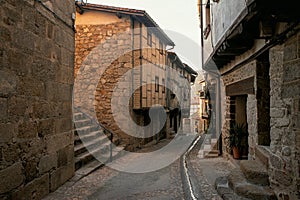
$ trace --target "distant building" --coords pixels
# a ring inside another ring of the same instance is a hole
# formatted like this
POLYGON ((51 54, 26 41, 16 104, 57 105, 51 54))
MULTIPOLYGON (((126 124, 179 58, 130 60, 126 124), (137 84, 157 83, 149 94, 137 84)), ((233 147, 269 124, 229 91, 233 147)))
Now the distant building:
POLYGON ((210 114, 211 116, 210 109, 210 103, 212 103, 208 100, 210 99, 209 93, 207 88, 207 84, 205 79, 203 79, 197 84, 200 84, 200 90, 198 91, 200 100, 199 115, 200 119, 199 120, 199 132, 201 133, 205 133, 208 131, 210 119, 210 114))

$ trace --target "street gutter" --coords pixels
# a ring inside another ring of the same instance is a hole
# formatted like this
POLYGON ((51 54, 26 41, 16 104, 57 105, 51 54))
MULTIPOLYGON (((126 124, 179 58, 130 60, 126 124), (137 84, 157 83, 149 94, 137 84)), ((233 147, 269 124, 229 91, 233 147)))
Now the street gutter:
POLYGON ((185 152, 183 156, 181 156, 180 160, 181 172, 180 170, 183 187, 184 195, 185 199, 190 200, 197 200, 198 198, 197 192, 195 192, 196 188, 193 187, 195 184, 191 177, 192 177, 188 170, 188 168, 186 158, 189 154, 191 150, 192 150, 202 137, 203 136, 197 136, 194 141, 187 151, 185 152))

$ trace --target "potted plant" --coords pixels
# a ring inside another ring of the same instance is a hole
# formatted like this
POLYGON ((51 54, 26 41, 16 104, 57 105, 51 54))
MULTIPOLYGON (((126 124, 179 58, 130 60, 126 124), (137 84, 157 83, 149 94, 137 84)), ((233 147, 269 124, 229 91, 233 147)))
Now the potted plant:
POLYGON ((246 145, 247 141, 248 134, 246 125, 242 123, 243 124, 233 124, 233 125, 229 130, 229 136, 225 138, 228 140, 228 144, 231 151, 232 149, 233 157, 233 158, 238 159, 241 157, 242 152, 242 148, 246 145))

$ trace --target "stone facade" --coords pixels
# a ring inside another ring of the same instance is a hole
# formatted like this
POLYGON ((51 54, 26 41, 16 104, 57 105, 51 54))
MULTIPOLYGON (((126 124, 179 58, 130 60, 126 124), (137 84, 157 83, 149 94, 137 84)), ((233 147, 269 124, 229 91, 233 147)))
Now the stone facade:
MULTIPOLYGON (((75 57, 76 60, 75 65, 75 81, 81 82, 82 78, 86 79, 88 84, 81 84, 83 90, 88 90, 90 94, 95 94, 95 97, 90 99, 78 96, 75 100, 80 102, 76 103, 83 106, 89 105, 86 111, 90 113, 95 112, 100 123, 107 127, 117 134, 114 140, 117 141, 122 133, 116 124, 111 123, 114 121, 111 108, 111 101, 113 90, 113 88, 120 79, 120 78, 127 70, 131 69, 131 65, 127 65, 122 69, 116 70, 120 65, 122 61, 118 60, 118 50, 122 55, 122 53, 131 51, 131 42, 130 31, 127 35, 126 32, 130 26, 130 21, 129 19, 120 22, 106 25, 76 25, 76 29, 77 33, 75 42, 76 46, 75 57), (123 45, 116 45, 113 39, 110 43, 111 36, 121 35, 124 34, 123 39, 118 40, 119 42, 123 42, 123 45), (87 69, 90 65, 90 63, 100 63, 100 65, 94 66, 91 67, 93 72, 87 69), (103 75, 98 79, 94 77, 94 73, 103 75), (77 76, 78 73, 86 75, 77 76)), ((132 58, 130 52, 126 58, 121 58, 129 63, 132 58)), ((76 94, 81 92, 74 91, 76 92, 76 94)), ((125 84, 127 87, 129 84, 125 84)))
MULTIPOLYGON (((170 94, 166 87, 168 83, 168 70, 166 66, 166 58, 167 54, 166 49, 167 45, 174 45, 172 41, 154 24, 150 26, 149 23, 153 23, 149 16, 145 15, 144 11, 90 4, 82 5, 83 13, 77 13, 76 29, 75 76, 75 96, 74 100, 75 104, 97 119, 101 124, 114 133, 113 142, 118 145, 124 145, 126 150, 133 151, 145 143, 165 137, 168 125, 160 121, 162 112, 167 106, 167 95, 170 94), (151 108, 157 116, 150 120, 151 108), (153 135, 153 130, 157 130, 160 126, 158 133, 153 135), (142 127, 150 127, 143 130, 139 129, 142 127), (141 17, 141 18, 136 17, 137 12, 141 17), (107 9, 112 10, 112 12, 105 11, 107 9), (122 10, 122 15, 118 12, 122 10)), ((185 71, 181 74, 191 81, 190 72, 185 71)), ((186 92, 191 91, 186 88, 186 92)))
MULTIPOLYGON (((114 133, 113 141, 117 146, 120 142, 122 145, 126 145, 126 150, 133 150, 143 143, 143 139, 135 138, 125 133, 128 132, 134 132, 133 128, 127 125, 121 129, 115 121, 114 117, 122 118, 123 114, 128 112, 125 107, 120 107, 120 109, 113 113, 111 104, 114 90, 119 90, 120 93, 125 90, 132 91, 132 80, 123 80, 122 77, 128 70, 132 70, 132 53, 131 23, 130 18, 125 17, 117 22, 113 22, 105 25, 101 24, 96 25, 76 24, 76 30, 77 32, 75 41, 76 47, 75 59, 76 57, 75 72, 76 80, 74 81, 82 82, 82 79, 87 80, 86 84, 80 84, 80 90, 75 91, 77 95, 75 99, 81 107, 84 107, 91 116, 94 111, 99 122, 114 133), (88 90, 90 94, 95 94, 93 98, 88 99, 81 97, 81 89, 88 90), (93 73, 96 73, 102 75, 96 78, 93 73), (119 82, 120 88, 115 88, 119 82), (93 63, 98 63, 98 65, 90 65, 93 63)), ((144 124, 144 119, 138 117, 131 108, 130 111, 131 117, 138 123, 142 125, 144 124)), ((132 101, 130 101, 130 107, 133 107, 132 101)), ((114 102, 116 106, 120 102, 114 102)), ((123 93, 122 98, 126 98, 123 93)))
MULTIPOLYGON (((254 148, 257 143, 257 135, 256 137, 257 129, 257 112, 255 96, 254 94, 238 94, 241 95, 247 95, 247 110, 251 111, 247 113, 247 120, 249 136, 248 140, 250 157, 253 156, 254 148)), ((222 128, 222 133, 223 151, 230 153, 227 142, 225 139, 229 134, 229 130, 231 126, 236 120, 236 95, 229 96, 231 94, 226 94, 226 107, 225 109, 226 115, 224 124, 222 128)), ((241 81, 251 77, 256 77, 256 61, 253 62, 241 67, 241 68, 223 76, 222 78, 225 88, 232 84, 238 83, 241 81)))
POLYGON ((269 171, 271 184, 280 199, 299 199, 300 197, 299 191, 300 191, 300 141, 300 119, 299 114, 300 110, 299 103, 300 92, 299 63, 300 59, 299 52, 299 38, 300 34, 298 33, 283 44, 275 47, 270 50, 270 80, 271 89, 270 94, 270 104, 271 108, 270 112, 271 120, 271 143, 270 148, 272 153, 269 162, 270 166, 269 171))
POLYGON ((74 39, 73 22, 71 17, 75 10, 74 1, 68 0, 61 2, 44 0, 40 2, 32 0, 20 1, 9 0, 1 1, 0 10, 0 131, 0 199, 40 199, 51 191, 53 191, 74 175, 72 119, 72 91, 73 77, 74 39))
MULTIPOLYGON (((206 6, 205 14, 217 10, 221 11, 218 15, 210 16, 208 21, 211 26, 211 33, 205 43, 203 49, 210 48, 204 56, 204 67, 207 71, 218 69, 225 86, 226 94, 226 121, 221 135, 226 136, 231 123, 243 120, 247 122, 249 135, 248 140, 248 162, 253 164, 261 162, 266 169, 271 188, 275 193, 278 199, 300 199, 299 186, 299 99, 300 92, 299 81, 299 15, 292 5, 283 6, 281 1, 253 1, 241 2, 244 8, 234 1, 215 1, 206 6), (225 16, 229 13, 228 7, 232 7, 234 3, 236 10, 234 15, 238 14, 238 18, 228 20, 219 16, 225 16), (211 43, 209 37, 220 39, 211 43), (220 34, 216 33, 219 29, 225 32, 220 34), (229 25, 229 29, 223 28, 229 25), (276 12, 276 19, 273 17, 276 12), (272 17, 272 22, 268 21, 272 17)), ((201 20, 206 19, 201 11, 201 20)), ((200 1, 200 5, 209 1, 200 1)), ((225 145, 224 152, 228 156, 225 145)), ((249 170, 254 170, 253 165, 249 170)))

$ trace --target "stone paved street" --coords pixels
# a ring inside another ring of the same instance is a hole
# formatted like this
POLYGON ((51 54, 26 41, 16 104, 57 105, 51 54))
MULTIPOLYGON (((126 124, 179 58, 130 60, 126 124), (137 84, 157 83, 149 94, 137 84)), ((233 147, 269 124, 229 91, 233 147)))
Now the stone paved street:
POLYGON ((199 158, 198 152, 201 147, 203 143, 203 136, 200 140, 191 151, 187 157, 187 164, 188 170, 193 187, 195 195, 198 199, 213 200, 217 200, 222 199, 217 193, 214 187, 215 179, 219 177, 227 175, 235 166, 230 161, 225 159, 221 157, 213 158, 199 158))
MULTIPOLYGON (((97 200, 100 199, 145 199, 187 199, 187 196, 184 192, 182 183, 182 168, 180 164, 181 160, 179 159, 170 165, 162 169, 153 172, 145 173, 132 173, 120 172, 105 166, 80 179, 79 179, 77 175, 61 187, 56 191, 47 196, 44 200, 54 200, 61 199, 70 200, 93 199, 97 200)), ((197 155, 203 141, 201 139, 187 157, 188 171, 194 192, 197 199, 221 199, 217 194, 214 188, 214 181, 217 177, 225 175, 234 167, 230 162, 220 158, 199 159, 197 155)), ((147 152, 159 149, 169 143, 171 140, 164 139, 157 144, 146 146, 138 152, 147 152)), ((120 159, 126 159, 129 161, 134 161, 134 157, 127 156, 120 159)))

